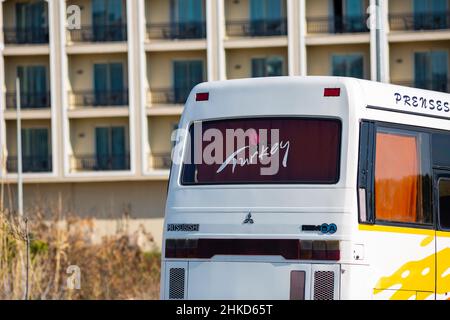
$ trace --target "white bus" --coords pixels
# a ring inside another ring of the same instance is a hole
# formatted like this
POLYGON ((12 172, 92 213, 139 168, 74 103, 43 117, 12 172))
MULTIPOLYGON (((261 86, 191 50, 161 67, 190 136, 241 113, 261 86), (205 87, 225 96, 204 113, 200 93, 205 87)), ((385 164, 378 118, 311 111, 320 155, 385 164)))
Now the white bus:
POLYGON ((296 300, 347 299, 450 299, 450 94, 341 77, 277 77, 203 83, 193 89, 187 101, 176 138, 166 209, 162 257, 161 299, 292 299, 296 300))

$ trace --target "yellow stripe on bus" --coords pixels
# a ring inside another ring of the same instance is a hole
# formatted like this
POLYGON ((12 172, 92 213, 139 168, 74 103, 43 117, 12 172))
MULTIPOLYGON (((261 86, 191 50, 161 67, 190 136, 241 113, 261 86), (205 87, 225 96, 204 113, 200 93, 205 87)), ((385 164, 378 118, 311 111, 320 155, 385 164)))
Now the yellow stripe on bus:
POLYGON ((370 225, 360 224, 359 226, 359 230, 362 231, 370 231, 383 232, 400 233, 405 234, 426 235, 430 236, 434 235, 435 230, 429 229, 422 229, 407 227, 392 226, 378 225, 370 225))
MULTIPOLYGON (((428 229, 423 229, 408 227, 393 226, 379 225, 373 225, 359 224, 359 230, 362 231, 388 232, 395 233, 409 234, 422 235, 433 236, 436 230, 428 229)), ((450 237, 450 231, 436 231, 436 236, 441 237, 450 237)))

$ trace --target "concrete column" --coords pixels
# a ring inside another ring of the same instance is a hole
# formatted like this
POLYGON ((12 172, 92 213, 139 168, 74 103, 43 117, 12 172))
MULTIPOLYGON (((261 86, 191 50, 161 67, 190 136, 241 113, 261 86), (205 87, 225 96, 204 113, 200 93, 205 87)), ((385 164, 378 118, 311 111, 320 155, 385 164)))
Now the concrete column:
POLYGON ((138 80, 138 88, 140 100, 139 102, 138 115, 139 119, 136 119, 137 126, 136 131, 136 143, 140 148, 140 169, 143 174, 148 170, 148 156, 149 152, 148 135, 148 122, 146 109, 147 107, 147 90, 148 88, 146 76, 147 72, 147 65, 145 47, 146 31, 145 0, 137 0, 136 2, 137 17, 136 48, 138 80))
POLYGON ((61 48, 64 44, 61 40, 61 30, 65 30, 65 14, 60 18, 60 8, 61 6, 65 7, 65 2, 57 1, 47 0, 48 14, 49 42, 50 53, 49 56, 50 86, 51 108, 51 118, 52 162, 52 170, 54 175, 62 176, 63 161, 62 146, 63 142, 62 137, 62 119, 61 115, 62 95, 65 93, 61 89, 60 85, 62 81, 62 67, 61 63, 62 59, 61 52, 61 48))
POLYGON ((225 80, 226 78, 225 51, 223 42, 225 34, 225 23, 224 0, 206 0, 207 38, 207 58, 208 62, 207 71, 207 81, 221 80, 225 80))
POLYGON ((371 72, 371 79, 375 81, 389 82, 389 51, 388 34, 389 30, 388 15, 388 0, 370 0, 370 5, 368 12, 370 16, 369 21, 370 32, 371 72))
POLYGON ((59 34, 59 43, 58 48, 60 63, 59 76, 60 103, 57 107, 57 116, 59 131, 59 160, 61 164, 60 168, 63 176, 70 174, 70 163, 69 154, 71 154, 70 132, 68 114, 68 83, 69 79, 68 62, 68 58, 66 50, 67 39, 67 20, 66 7, 67 9, 66 1, 59 1, 58 13, 57 15, 59 27, 54 32, 59 34))
POLYGON ((306 46, 305 41, 306 29, 305 6, 305 0, 287 0, 288 28, 288 74, 292 76, 297 75, 306 75, 306 46))
POLYGON ((139 60, 139 24, 140 22, 138 10, 138 2, 134 0, 126 0, 127 10, 127 26, 128 48, 128 76, 129 98, 129 128, 130 150, 130 157, 131 171, 135 174, 141 174, 141 154, 140 141, 141 136, 140 131, 140 122, 139 120, 141 107, 140 81, 139 76, 140 70, 139 60))

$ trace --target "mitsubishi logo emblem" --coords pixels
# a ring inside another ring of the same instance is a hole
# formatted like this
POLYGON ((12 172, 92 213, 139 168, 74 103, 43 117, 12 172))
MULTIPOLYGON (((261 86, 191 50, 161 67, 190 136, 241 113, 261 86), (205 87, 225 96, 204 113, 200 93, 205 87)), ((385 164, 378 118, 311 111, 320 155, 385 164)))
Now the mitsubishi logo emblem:
POLYGON ((243 222, 243 224, 252 224, 254 223, 254 219, 253 221, 251 213, 250 211, 245 218, 243 222))

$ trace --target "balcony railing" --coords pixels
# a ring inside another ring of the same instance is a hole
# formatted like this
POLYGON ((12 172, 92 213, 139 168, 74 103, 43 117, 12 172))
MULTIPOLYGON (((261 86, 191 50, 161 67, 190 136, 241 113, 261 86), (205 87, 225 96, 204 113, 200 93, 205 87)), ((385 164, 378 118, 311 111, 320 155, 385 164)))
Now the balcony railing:
POLYGON ((435 13, 411 13, 393 14, 389 15, 390 29, 393 31, 423 30, 429 30, 450 29, 450 10, 449 12, 435 13))
POLYGON ((234 21, 226 21, 226 31, 228 36, 235 37, 249 37, 272 36, 280 36, 287 35, 287 19, 278 19, 274 20, 256 20, 234 21))
POLYGON ((124 106, 128 105, 128 88, 120 91, 93 91, 91 90, 75 91, 71 93, 71 106, 76 108, 83 107, 101 107, 120 106, 124 106))
POLYGON ((171 153, 153 153, 150 155, 151 161, 151 165, 152 169, 170 169, 172 161, 171 158, 171 153))
POLYGON ((435 80, 401 80, 397 81, 393 80, 392 83, 405 86, 417 88, 430 90, 448 93, 450 93, 450 77, 449 79, 435 80))
POLYGON ((201 39, 206 38, 206 23, 203 21, 199 22, 175 23, 147 24, 147 30, 148 38, 151 39, 201 39))
POLYGON ((182 88, 178 89, 174 88, 156 88, 150 90, 150 98, 151 104, 179 104, 183 105, 186 101, 192 88, 182 88))
POLYGON ((369 30, 367 25, 368 15, 362 15, 360 16, 344 16, 315 17, 307 18, 307 33, 330 33, 334 34, 341 33, 355 33, 368 32, 369 30))
POLYGON ((124 154, 122 155, 79 155, 72 157, 72 170, 79 171, 111 171, 130 170, 130 154, 124 154))
POLYGON ((48 27, 43 26, 36 28, 26 28, 10 27, 12 28, 6 27, 4 29, 4 42, 7 44, 45 44, 49 43, 49 34, 48 27))
MULTIPOLYGON (((52 172, 52 156, 50 155, 48 156, 22 156, 22 172, 27 173, 52 172)), ((6 165, 7 171, 13 173, 18 172, 18 156, 8 156, 6 165)))
POLYGON ((82 25, 80 29, 70 30, 70 38, 72 42, 114 42, 127 41, 127 24, 113 24, 111 25, 83 26, 82 25))
MULTIPOLYGON (((21 109, 42 109, 49 108, 51 104, 50 97, 50 92, 44 92, 40 93, 21 93, 20 98, 21 105, 21 109)), ((7 109, 17 109, 17 103, 16 92, 6 93, 6 105, 7 109)))

